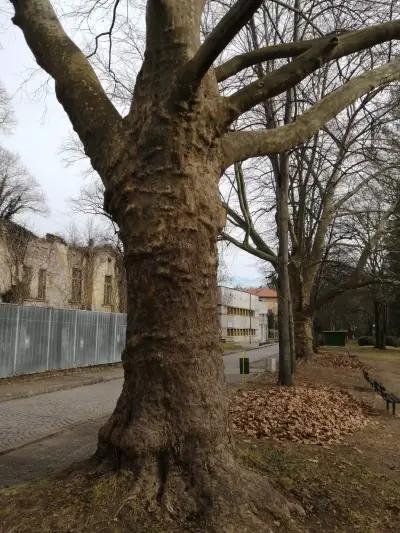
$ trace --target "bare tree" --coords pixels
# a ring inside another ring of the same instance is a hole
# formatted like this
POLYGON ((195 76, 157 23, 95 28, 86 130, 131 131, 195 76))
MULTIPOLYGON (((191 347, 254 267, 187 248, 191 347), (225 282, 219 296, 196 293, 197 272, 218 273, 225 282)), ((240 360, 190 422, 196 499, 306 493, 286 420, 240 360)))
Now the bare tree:
MULTIPOLYGON (((281 383, 288 379, 289 346, 291 317, 288 309, 292 308, 296 352, 297 358, 309 358, 313 351, 312 319, 314 311, 313 293, 321 262, 324 258, 327 236, 337 213, 352 197, 361 194, 371 180, 381 179, 398 167, 398 163, 377 161, 371 164, 371 154, 380 148, 377 135, 392 105, 388 100, 387 93, 380 87, 362 97, 300 147, 279 155, 274 154, 260 164, 237 165, 227 193, 226 204, 230 229, 224 231, 224 238, 252 254, 271 263, 277 271, 285 289, 280 296, 281 312, 280 326, 284 341, 280 343, 281 383), (278 235, 279 253, 274 254, 274 234, 275 221, 278 235), (287 288, 290 274, 291 301, 286 301, 289 295, 287 288), (286 242, 291 243, 288 255, 286 242), (276 211, 276 220, 271 216, 276 211), (286 265, 289 258, 288 272, 286 265)), ((294 94, 279 95, 260 106, 247 116, 248 122, 263 123, 268 130, 280 123, 287 124, 306 111, 309 105, 315 104, 364 68, 380 62, 388 50, 379 50, 350 58, 344 58, 332 66, 326 66, 296 86, 294 94)), ((276 18, 268 10, 266 17, 268 24, 253 20, 249 25, 248 38, 244 46, 250 48, 245 57, 257 57, 262 51, 261 43, 274 35, 274 27, 293 28, 293 39, 297 38, 302 28, 295 10, 295 16, 288 5, 276 13, 276 18)), ((276 58, 272 54, 265 67, 255 64, 253 75, 262 80, 264 69, 272 69, 276 58)), ((320 5, 311 7, 314 21, 318 20, 320 5)), ((343 4, 335 7, 332 14, 350 8, 343 4)), ((243 85, 251 72, 237 82, 243 85)), ((329 6, 323 15, 329 19, 329 6)), ((280 49, 284 51, 287 45, 281 44, 280 49)))
POLYGON ((330 308, 334 316, 339 310, 343 317, 336 317, 336 322, 345 320, 346 315, 356 310, 359 316, 352 319, 354 323, 364 323, 364 333, 372 334, 373 322, 375 326, 375 346, 381 349, 385 347, 387 324, 387 313, 388 305, 399 290, 398 271, 391 269, 391 256, 397 250, 396 235, 398 230, 399 202, 394 200, 392 208, 387 209, 382 203, 382 197, 375 191, 364 200, 368 205, 367 209, 360 201, 354 203, 351 212, 345 221, 347 238, 343 230, 341 238, 333 237, 328 258, 320 267, 318 285, 314 293, 315 311, 319 316, 319 322, 330 308), (349 309, 344 309, 344 304, 348 297, 349 309), (346 300, 339 297, 345 294, 346 300))
POLYGON ((32 272, 25 263, 30 242, 36 237, 31 232, 22 226, 6 220, 0 220, 0 239, 2 243, 3 252, 6 258, 5 263, 7 265, 9 282, 7 284, 8 288, 1 294, 1 300, 9 303, 22 304, 30 297, 29 290, 32 279, 32 272))
MULTIPOLYGON (((28 212, 42 213, 43 214, 47 212, 45 197, 41 188, 37 182, 22 165, 18 156, 0 146, 0 220, 14 220, 17 215, 28 212)), ((10 131, 14 124, 14 115, 10 97, 2 86, 0 86, 0 132, 5 133, 10 131)))
MULTIPOLYGON (((201 43, 200 30, 205 0, 148 0, 146 8, 146 51, 129 112, 123 119, 106 95, 91 64, 75 43, 67 36, 48 0, 14 0, 14 23, 20 27, 38 63, 54 78, 56 92, 105 187, 105 207, 119 226, 126 257, 128 292, 128 321, 127 344, 124 355, 125 384, 114 413, 100 432, 97 456, 135 471, 135 496, 166 515, 172 513, 175 528, 188 529, 188 516, 201 530, 240 529, 245 519, 247 528, 261 529, 260 518, 242 503, 250 500, 256 508, 262 491, 262 506, 284 514, 288 508, 271 487, 261 491, 259 483, 242 483, 246 475, 235 467, 229 438, 227 408, 223 390, 223 367, 220 355, 217 309, 217 260, 216 239, 224 224, 224 211, 219 200, 218 181, 221 171, 235 162, 272 153, 281 153, 311 137, 331 118, 366 92, 400 78, 400 62, 396 59, 354 77, 307 110, 293 122, 271 130, 231 131, 231 125, 254 106, 294 87, 297 83, 328 62, 400 36, 400 21, 393 21, 337 36, 327 36, 308 42, 299 56, 297 42, 287 46, 285 54, 293 60, 228 96, 222 97, 217 83, 227 76, 223 64, 216 70, 212 65, 261 5, 263 0, 239 0, 231 6, 221 5, 225 12, 201 43)), ((248 61, 258 63, 279 52, 272 46, 248 61)))
POLYGON ((18 157, 0 146, 0 219, 5 220, 14 220, 16 216, 28 212, 46 214, 47 208, 44 194, 40 186, 36 181, 21 164, 18 157))
POLYGON ((7 132, 11 129, 15 122, 14 117, 13 108, 12 110, 11 100, 5 89, 0 85, 0 129, 3 133, 7 132))

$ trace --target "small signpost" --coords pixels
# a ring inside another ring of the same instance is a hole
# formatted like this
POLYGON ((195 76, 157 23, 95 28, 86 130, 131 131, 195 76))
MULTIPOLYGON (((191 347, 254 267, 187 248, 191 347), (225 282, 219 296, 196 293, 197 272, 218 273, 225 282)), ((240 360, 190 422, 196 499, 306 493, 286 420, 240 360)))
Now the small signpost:
POLYGON ((243 375, 243 381, 245 384, 246 379, 246 375, 250 374, 250 369, 249 358, 245 356, 245 352, 243 352, 243 357, 240 357, 239 360, 240 374, 243 375))

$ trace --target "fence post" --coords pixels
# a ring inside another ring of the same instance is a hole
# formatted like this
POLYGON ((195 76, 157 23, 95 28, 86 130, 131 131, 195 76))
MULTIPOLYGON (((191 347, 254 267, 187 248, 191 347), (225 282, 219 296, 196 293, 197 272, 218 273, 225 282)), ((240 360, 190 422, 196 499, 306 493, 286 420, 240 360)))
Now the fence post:
POLYGON ((51 328, 52 312, 52 311, 53 310, 49 309, 49 316, 48 333, 47 346, 46 365, 46 370, 49 370, 49 366, 50 348, 51 328))
POLYGON ((77 324, 78 310, 75 310, 75 316, 74 335, 74 340, 73 359, 73 365, 75 368, 76 354, 76 343, 77 339, 76 338, 77 328, 77 324))
POLYGON ((117 338, 117 321, 118 315, 119 314, 115 313, 114 318, 114 348, 113 359, 114 363, 116 359, 117 338))
POLYGON ((98 331, 99 315, 100 314, 96 313, 96 319, 95 338, 95 362, 97 362, 98 356, 98 331))
POLYGON ((13 362, 13 374, 15 374, 16 370, 17 357, 18 343, 19 330, 20 316, 20 307, 18 307, 17 310, 16 326, 15 335, 14 357, 13 362))

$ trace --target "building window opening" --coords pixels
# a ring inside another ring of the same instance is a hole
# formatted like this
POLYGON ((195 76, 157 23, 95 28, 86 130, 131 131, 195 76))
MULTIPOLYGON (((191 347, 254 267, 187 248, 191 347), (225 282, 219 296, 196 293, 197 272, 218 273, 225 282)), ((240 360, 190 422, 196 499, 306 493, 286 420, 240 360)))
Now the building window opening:
POLYGON ((81 270, 77 268, 73 268, 72 271, 72 285, 71 298, 73 303, 81 303, 82 297, 82 272, 81 270))
POLYGON ((105 275, 104 282, 104 306, 111 306, 112 300, 112 276, 110 275, 105 275))
POLYGON ((22 281, 23 291, 23 295, 24 299, 29 299, 31 295, 31 291, 32 271, 32 267, 24 265, 23 264, 22 281))
POLYGON ((40 269, 38 275, 38 289, 37 298, 44 301, 46 298, 46 281, 47 271, 44 269, 40 269))

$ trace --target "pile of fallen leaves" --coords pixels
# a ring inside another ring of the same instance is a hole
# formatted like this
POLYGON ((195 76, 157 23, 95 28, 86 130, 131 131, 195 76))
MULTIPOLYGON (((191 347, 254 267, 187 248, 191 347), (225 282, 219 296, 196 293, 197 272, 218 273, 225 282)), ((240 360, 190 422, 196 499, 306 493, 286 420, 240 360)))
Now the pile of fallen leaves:
POLYGON ((347 368, 360 369, 364 366, 357 357, 353 356, 346 355, 338 353, 320 352, 315 359, 315 363, 319 365, 324 367, 343 368, 347 368))
POLYGON ((245 391, 240 391, 233 397, 230 409, 233 429, 254 437, 267 437, 279 440, 286 440, 318 444, 339 442, 344 435, 357 431, 367 425, 367 419, 363 413, 361 404, 347 393, 325 386, 296 386, 296 387, 260 389, 245 391))

